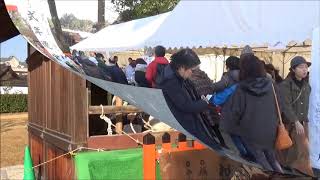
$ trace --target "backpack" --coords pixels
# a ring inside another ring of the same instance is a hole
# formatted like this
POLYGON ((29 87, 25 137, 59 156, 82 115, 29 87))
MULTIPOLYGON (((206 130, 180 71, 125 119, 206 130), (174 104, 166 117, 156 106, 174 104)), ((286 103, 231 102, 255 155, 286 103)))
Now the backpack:
POLYGON ((157 87, 159 84, 160 84, 165 67, 169 64, 157 64, 156 75, 154 78, 155 81, 154 81, 157 87))
POLYGON ((225 89, 214 94, 209 100, 210 103, 215 105, 219 105, 220 106, 224 104, 228 99, 235 91, 237 87, 237 84, 235 84, 231 86, 226 88, 225 89))

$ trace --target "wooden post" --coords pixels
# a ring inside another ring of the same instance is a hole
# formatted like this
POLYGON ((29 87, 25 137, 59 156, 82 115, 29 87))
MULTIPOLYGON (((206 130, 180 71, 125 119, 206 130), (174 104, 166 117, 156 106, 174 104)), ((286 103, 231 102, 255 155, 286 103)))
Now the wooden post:
MULTIPOLYGON (((110 114, 127 113, 135 113, 142 112, 142 110, 136 107, 131 105, 126 105, 128 106, 103 106, 103 110, 105 114, 110 114)), ((90 115, 93 114, 101 114, 101 106, 89 106, 88 112, 90 115)))
POLYGON ((165 132, 162 137, 162 149, 166 152, 170 152, 171 150, 171 138, 169 133, 167 132, 165 132))
POLYGON ((188 148, 187 144, 186 137, 184 134, 180 133, 179 132, 178 139, 178 149, 179 151, 183 151, 189 149, 191 148, 188 148))
MULTIPOLYGON (((122 115, 123 114, 119 113, 117 114, 116 115, 116 129, 115 129, 117 134, 121 134, 123 127, 122 115)), ((116 97, 116 106, 122 106, 123 100, 116 96, 115 99, 116 97)))
POLYGON ((143 175, 145 180, 155 180, 156 178, 156 161, 155 163, 156 155, 155 142, 155 138, 152 134, 148 133, 143 138, 143 175))

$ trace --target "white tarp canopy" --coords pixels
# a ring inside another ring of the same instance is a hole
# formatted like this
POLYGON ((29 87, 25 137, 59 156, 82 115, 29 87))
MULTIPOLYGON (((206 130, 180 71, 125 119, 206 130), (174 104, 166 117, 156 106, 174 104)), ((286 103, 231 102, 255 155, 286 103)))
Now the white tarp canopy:
POLYGON ((82 38, 87 38, 93 34, 93 33, 81 31, 68 29, 64 28, 62 28, 62 31, 67 32, 80 34, 78 35, 82 38))
POLYGON ((296 41, 301 42, 311 37, 313 29, 319 26, 320 20, 320 1, 181 1, 154 34, 144 42, 141 46, 154 46, 160 44, 167 47, 210 47, 252 44, 259 45, 266 43, 273 45, 279 42, 286 44, 291 41, 296 41))
POLYGON ((137 50, 149 46, 153 47, 160 44, 168 48, 193 47, 216 47, 237 45, 239 46, 247 44, 256 45, 261 45, 266 43, 273 45, 279 42, 286 44, 291 41, 296 41, 301 42, 307 39, 311 39, 312 30, 320 24, 320 1, 191 1, 181 1, 172 12, 119 24, 115 25, 109 26, 83 41, 70 48, 87 51, 114 51, 137 50))
POLYGON ((170 12, 162 14, 135 20, 119 24, 109 26, 92 35, 88 38, 71 47, 71 49, 86 51, 119 51, 123 50, 138 49, 137 45, 143 42, 155 32, 170 13, 170 12))

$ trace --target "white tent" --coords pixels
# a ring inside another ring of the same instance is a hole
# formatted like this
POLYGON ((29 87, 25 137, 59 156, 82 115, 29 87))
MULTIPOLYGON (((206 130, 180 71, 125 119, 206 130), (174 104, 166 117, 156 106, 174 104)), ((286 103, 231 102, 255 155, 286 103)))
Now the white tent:
POLYGON ((183 47, 216 47, 236 45, 240 46, 245 44, 260 45, 267 43, 274 45, 280 42, 286 44, 291 41, 297 41, 301 42, 307 39, 311 39, 312 30, 320 24, 320 1, 216 1, 181 1, 172 12, 119 24, 110 26, 104 29, 87 39, 70 48, 89 51, 113 51, 136 50, 149 46, 155 46, 160 44, 166 47, 178 48, 183 47))
POLYGON ((163 14, 145 18, 134 20, 127 22, 119 24, 109 26, 101 30, 95 34, 86 39, 71 47, 71 49, 75 49, 85 51, 100 51, 102 52, 107 50, 110 51, 121 51, 140 48, 136 45, 140 44, 153 34, 157 30, 161 24, 170 14, 170 12, 163 14))
POLYGON ((320 26, 320 1, 181 1, 159 28, 151 37, 140 46, 154 46, 160 44, 166 47, 201 47, 225 46, 251 44, 260 45, 266 43, 273 45, 279 42, 286 44, 292 40, 301 42, 311 37, 313 28, 320 26))

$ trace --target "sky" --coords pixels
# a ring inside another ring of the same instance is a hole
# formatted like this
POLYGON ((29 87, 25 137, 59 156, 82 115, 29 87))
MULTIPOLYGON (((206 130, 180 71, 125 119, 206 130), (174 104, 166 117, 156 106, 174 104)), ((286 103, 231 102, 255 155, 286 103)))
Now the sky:
MULTIPOLYGON (((58 16, 60 17, 67 13, 71 13, 75 15, 79 19, 83 19, 90 20, 94 22, 98 21, 97 20, 98 2, 97 0, 83 0, 79 1, 67 0, 56 0, 56 5, 58 16)), ((27 54, 27 41, 20 35, 3 42, 0 46, 0 57, 4 57, 15 56, 21 61, 25 61, 27 54)), ((114 7, 110 0, 105 0, 105 17, 107 22, 111 23, 117 19, 118 13, 115 12, 114 7)), ((47 0, 42 0, 45 1, 47 0)))
POLYGON ((27 43, 25 39, 20 35, 17 36, 6 41, 0 44, 0 57, 7 58, 5 57, 13 56, 17 57, 20 61, 25 61, 27 57, 27 43))

